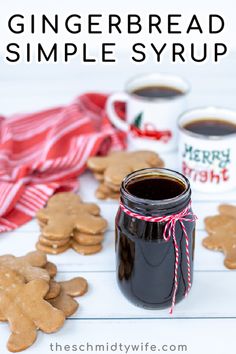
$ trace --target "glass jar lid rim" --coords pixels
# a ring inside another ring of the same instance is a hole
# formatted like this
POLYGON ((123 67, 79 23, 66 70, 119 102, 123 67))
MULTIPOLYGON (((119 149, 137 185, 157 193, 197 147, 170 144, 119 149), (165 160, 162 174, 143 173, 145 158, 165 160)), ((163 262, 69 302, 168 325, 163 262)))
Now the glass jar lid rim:
POLYGON ((176 171, 170 169, 164 168, 145 168, 133 172, 127 175, 123 180, 121 184, 121 194, 130 201, 134 203, 148 204, 150 206, 160 206, 158 205, 164 206, 170 203, 179 202, 191 193, 190 184, 188 179, 182 174, 176 171), (152 175, 156 177, 160 176, 164 176, 178 180, 182 182, 186 187, 183 192, 176 196, 171 198, 158 200, 147 199, 138 197, 129 192, 127 188, 128 183, 134 178, 139 178, 146 175, 152 175))

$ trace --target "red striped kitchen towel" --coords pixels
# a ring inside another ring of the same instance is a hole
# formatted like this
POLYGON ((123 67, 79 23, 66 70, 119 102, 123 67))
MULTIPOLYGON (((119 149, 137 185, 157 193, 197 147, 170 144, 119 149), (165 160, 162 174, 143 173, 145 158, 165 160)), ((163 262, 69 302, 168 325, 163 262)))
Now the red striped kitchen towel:
MULTIPOLYGON (((8 118, 0 117, 0 232, 12 230, 30 220, 39 208, 43 207, 50 196, 57 191, 68 190, 75 190, 78 186, 77 177, 84 171, 88 157, 97 154, 104 154, 111 149, 116 150, 125 148, 125 136, 113 128, 106 116, 104 109, 107 97, 106 95, 90 93, 80 96, 70 105, 49 109, 38 113, 18 115, 8 118)), ((117 106, 119 113, 124 115, 124 108, 121 104, 117 106)))

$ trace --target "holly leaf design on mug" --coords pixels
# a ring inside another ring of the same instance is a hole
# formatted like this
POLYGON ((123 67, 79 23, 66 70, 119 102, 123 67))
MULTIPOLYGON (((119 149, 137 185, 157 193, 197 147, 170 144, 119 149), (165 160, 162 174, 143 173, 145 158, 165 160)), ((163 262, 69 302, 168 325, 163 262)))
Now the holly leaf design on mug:
POLYGON ((143 112, 142 112, 138 114, 134 120, 133 125, 138 128, 142 127, 141 126, 143 114, 143 112))

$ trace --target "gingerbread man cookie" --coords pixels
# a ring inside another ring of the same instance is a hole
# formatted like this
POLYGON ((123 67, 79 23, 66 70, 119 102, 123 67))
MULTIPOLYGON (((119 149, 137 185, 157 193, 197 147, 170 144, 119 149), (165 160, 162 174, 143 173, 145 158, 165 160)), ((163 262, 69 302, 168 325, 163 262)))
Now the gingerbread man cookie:
POLYGON ((0 273, 0 321, 9 322, 12 333, 8 342, 8 349, 13 352, 24 350, 34 343, 37 335, 37 328, 47 333, 51 333, 58 330, 63 324, 65 318, 74 314, 79 305, 75 297, 82 296, 88 291, 88 284, 85 278, 79 277, 59 282, 52 278, 56 277, 57 270, 56 265, 47 261, 47 256, 37 251, 29 253, 25 256, 21 257, 15 257, 11 255, 1 256, 0 273), (35 266, 37 270, 42 269, 48 274, 47 280, 43 279, 42 275, 39 271, 35 272, 35 266), (4 262, 10 266, 3 265, 4 262), (17 264, 19 268, 17 271, 17 264))
POLYGON ((8 255, 0 256, 0 266, 4 266, 11 269, 16 271, 24 276, 27 281, 38 279, 43 279, 48 282, 50 277, 46 269, 43 269, 47 262, 47 259, 45 254, 39 251, 35 251, 29 253, 24 256, 20 257, 16 257, 12 255, 8 255))
POLYGON ((120 185, 123 179, 126 175, 139 169, 147 168, 152 167, 163 167, 164 163, 156 153, 151 151, 143 151, 127 152, 124 151, 120 152, 114 152, 104 157, 92 157, 88 159, 87 164, 88 168, 91 169, 94 174, 96 179, 100 181, 100 185, 97 190, 96 194, 97 198, 102 199, 110 198, 115 199, 119 198, 119 193, 120 185))
POLYGON ((46 253, 53 254, 58 254, 66 251, 67 249, 72 248, 82 254, 92 254, 100 251, 102 247, 103 235, 107 227, 107 223, 105 219, 100 216, 100 209, 95 203, 84 203, 78 195, 70 192, 65 192, 63 193, 59 193, 50 198, 46 207, 38 211, 37 216, 41 230, 41 234, 38 242, 36 245, 37 249, 46 253))
POLYGON ((227 268, 232 269, 236 269, 236 207, 231 205, 219 205, 219 214, 214 216, 205 218, 205 227, 208 235, 203 241, 203 246, 209 249, 223 252, 225 256, 224 264, 227 268))
POLYGON ((26 284, 22 275, 9 268, 1 266, 0 269, 0 309, 1 313, 10 325, 12 333, 8 341, 8 345, 7 346, 9 350, 15 352, 23 350, 31 346, 36 339, 37 333, 37 329, 41 329, 43 332, 52 333, 60 329, 64 323, 65 317, 64 313, 50 305, 44 298, 49 290, 49 285, 44 279, 35 279, 30 281, 26 284))
POLYGON ((57 283, 60 285, 61 289, 60 294, 59 292, 58 296, 53 299, 49 300, 49 301, 54 307, 59 309, 62 310, 66 317, 68 317, 74 314, 78 308, 79 306, 78 302, 73 297, 82 296, 87 292, 88 288, 88 284, 86 280, 81 277, 77 277, 70 280, 57 283))

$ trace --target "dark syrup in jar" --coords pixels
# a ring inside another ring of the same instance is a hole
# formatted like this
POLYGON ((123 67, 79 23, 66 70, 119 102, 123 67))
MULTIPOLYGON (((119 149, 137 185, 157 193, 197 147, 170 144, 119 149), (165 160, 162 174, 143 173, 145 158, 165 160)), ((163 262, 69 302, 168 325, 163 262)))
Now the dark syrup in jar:
POLYGON ((158 178, 146 177, 146 178, 138 180, 132 183, 128 184, 127 189, 129 193, 139 198, 147 199, 152 200, 161 200, 173 198, 181 194, 185 190, 185 186, 180 182, 173 179, 163 178, 158 178))
MULTIPOLYGON (((163 238, 165 223, 157 223, 140 220, 131 217, 120 210, 117 215, 116 220, 116 245, 117 277, 119 286, 123 294, 132 302, 136 305, 147 308, 159 309, 171 306, 174 286, 175 251, 172 239, 166 242, 163 238)), ((169 215, 183 210, 189 202, 190 198, 186 190, 186 185, 178 179, 167 177, 158 178, 151 176, 144 176, 127 184, 126 189, 132 197, 143 198, 145 206, 137 198, 137 204, 128 205, 135 212, 142 213, 147 215, 158 214, 158 207, 162 215, 169 215), (155 201, 160 201, 160 205, 156 207, 151 205, 155 201), (178 198, 186 192, 186 196, 183 201, 178 198), (161 206, 161 201, 165 201, 165 207, 161 206), (166 200, 171 200, 167 204, 166 200)), ((187 271, 185 245, 185 239, 179 222, 176 223, 176 236, 179 248, 180 258, 178 273, 179 275, 179 284, 176 296, 176 303, 185 297, 184 295, 187 288, 187 271)), ((184 223, 189 236, 191 269, 192 270, 194 243, 194 232, 195 228, 194 223, 184 223)), ((124 196, 123 202, 129 204, 124 196)))

